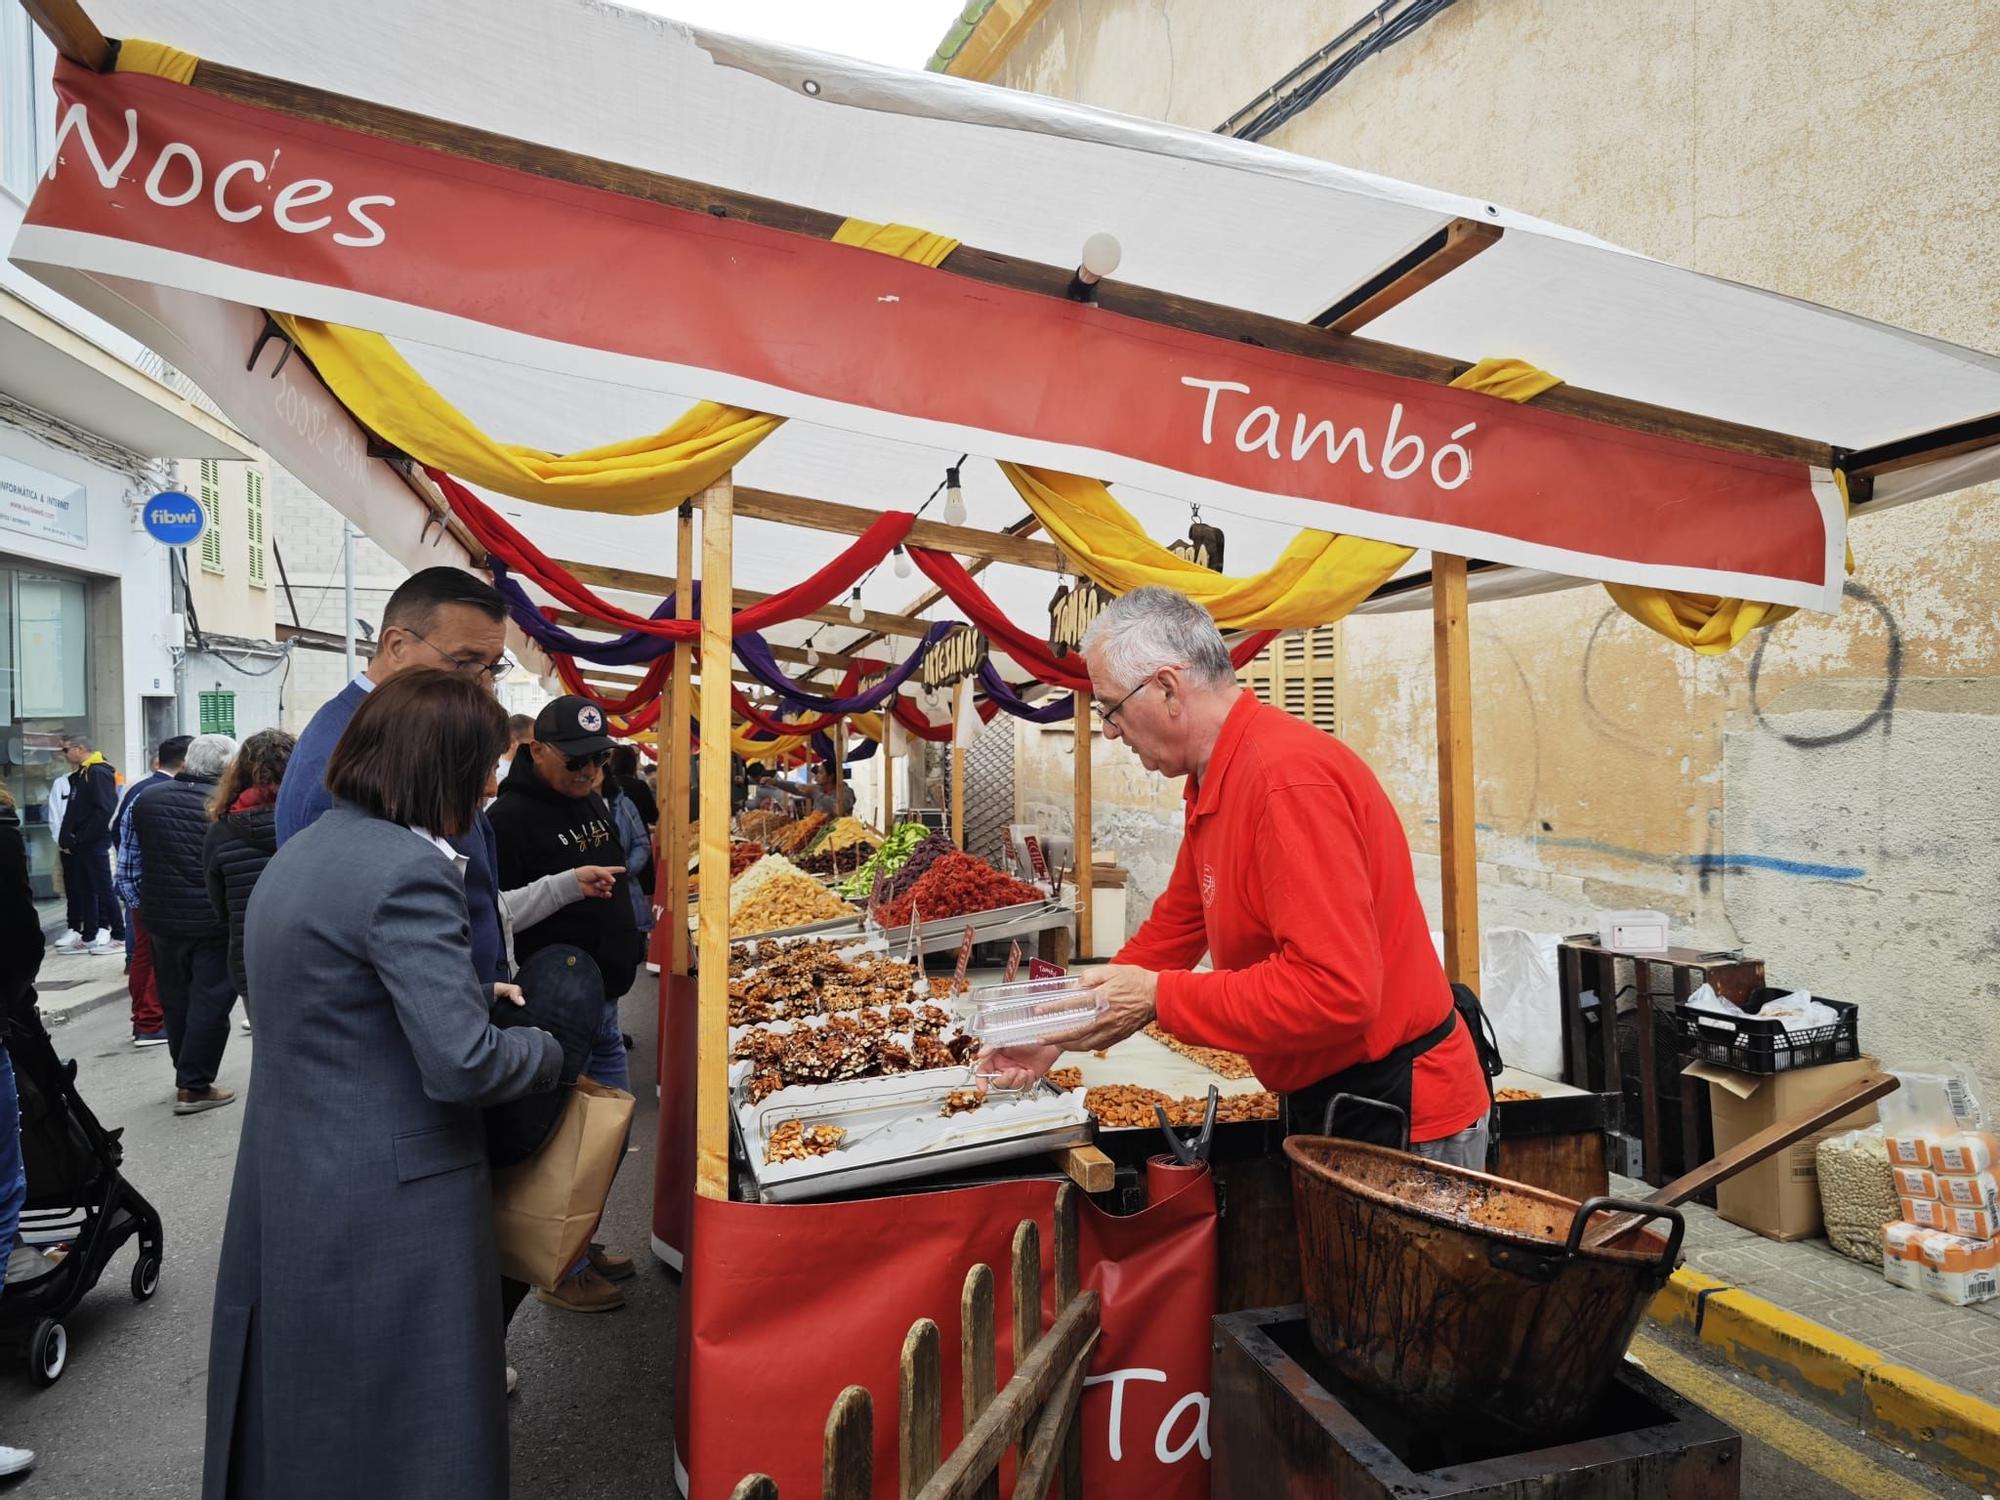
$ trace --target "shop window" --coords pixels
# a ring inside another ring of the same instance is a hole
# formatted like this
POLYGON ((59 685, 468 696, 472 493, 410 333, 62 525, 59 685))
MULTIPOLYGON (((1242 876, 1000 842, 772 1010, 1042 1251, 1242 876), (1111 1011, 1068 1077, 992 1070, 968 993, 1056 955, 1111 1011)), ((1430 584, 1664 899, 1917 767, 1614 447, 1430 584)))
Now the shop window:
POLYGON ((246 538, 248 549, 248 572, 250 585, 259 588, 267 588, 264 489, 264 475, 253 466, 246 473, 246 501, 247 507, 246 538))
POLYGON ((219 734, 235 737, 234 707, 235 695, 232 690, 203 691, 199 696, 199 733, 204 734, 219 734))
POLYGON ((199 466, 198 499, 205 513, 205 525, 200 541, 200 561, 203 570, 220 574, 224 572, 222 548, 219 462, 212 460, 201 460, 199 466))

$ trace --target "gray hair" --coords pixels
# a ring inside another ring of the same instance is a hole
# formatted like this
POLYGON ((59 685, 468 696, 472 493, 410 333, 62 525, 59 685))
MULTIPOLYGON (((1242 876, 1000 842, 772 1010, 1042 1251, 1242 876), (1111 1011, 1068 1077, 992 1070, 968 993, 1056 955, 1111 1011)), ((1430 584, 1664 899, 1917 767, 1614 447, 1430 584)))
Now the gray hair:
POLYGON ((187 748, 184 767, 185 773, 191 777, 206 779, 218 779, 239 750, 238 742, 230 736, 219 734, 203 734, 193 740, 187 748))
POLYGON ((1098 656, 1106 672, 1122 687, 1134 684, 1169 666, 1187 666, 1196 681, 1210 685, 1234 680, 1235 671, 1222 635, 1205 609, 1173 589, 1146 585, 1113 600, 1088 628, 1081 642, 1084 651, 1098 656))

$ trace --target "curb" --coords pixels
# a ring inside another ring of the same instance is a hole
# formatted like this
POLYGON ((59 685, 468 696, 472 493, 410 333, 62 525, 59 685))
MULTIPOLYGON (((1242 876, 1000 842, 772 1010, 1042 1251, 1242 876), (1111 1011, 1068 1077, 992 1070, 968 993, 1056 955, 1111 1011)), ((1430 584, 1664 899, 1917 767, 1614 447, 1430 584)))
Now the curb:
POLYGON ((1866 1432, 1985 1492, 2000 1489, 2000 1408, 1889 1359, 1879 1351, 1714 1278, 1684 1269, 1677 1271, 1649 1306, 1649 1315, 1660 1324, 1689 1333, 1729 1365, 1853 1419, 1866 1432))

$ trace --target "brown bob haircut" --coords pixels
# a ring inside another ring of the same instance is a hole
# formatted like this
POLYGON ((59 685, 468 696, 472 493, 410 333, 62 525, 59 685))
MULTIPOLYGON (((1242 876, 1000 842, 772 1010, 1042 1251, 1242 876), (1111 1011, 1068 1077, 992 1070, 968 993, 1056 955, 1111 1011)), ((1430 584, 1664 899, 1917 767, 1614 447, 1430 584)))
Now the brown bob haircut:
POLYGON ((324 782, 334 797, 382 818, 443 837, 460 835, 472 826, 494 764, 507 747, 507 715, 485 685, 442 668, 403 671, 368 693, 329 757, 324 782))

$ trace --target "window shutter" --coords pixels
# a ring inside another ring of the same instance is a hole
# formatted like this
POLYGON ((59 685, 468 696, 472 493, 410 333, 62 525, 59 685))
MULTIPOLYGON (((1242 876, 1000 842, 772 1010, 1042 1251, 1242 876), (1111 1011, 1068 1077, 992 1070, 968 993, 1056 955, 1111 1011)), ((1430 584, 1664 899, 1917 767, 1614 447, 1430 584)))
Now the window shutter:
POLYGON ((1279 636, 1261 655, 1238 673, 1239 683, 1264 703, 1276 706, 1328 733, 1338 733, 1337 695, 1340 658, 1340 625, 1334 624, 1279 636))
POLYGON ((201 734, 222 734, 235 738, 234 711, 234 692, 227 690, 203 691, 199 696, 199 726, 201 734))
POLYGON ((222 549, 219 462, 212 460, 201 460, 199 464, 198 498, 205 514, 204 530, 200 542, 200 560, 203 570, 221 574, 224 570, 222 549))
POLYGON ((249 582, 254 587, 267 588, 264 492, 264 475, 253 466, 246 472, 246 493, 247 513, 246 530, 249 582))

